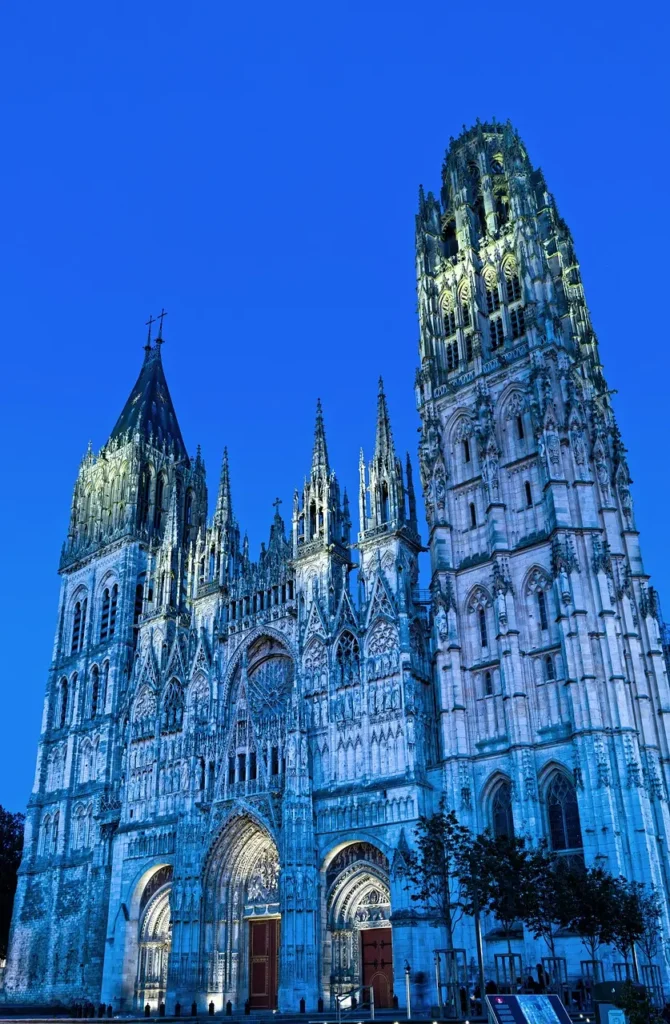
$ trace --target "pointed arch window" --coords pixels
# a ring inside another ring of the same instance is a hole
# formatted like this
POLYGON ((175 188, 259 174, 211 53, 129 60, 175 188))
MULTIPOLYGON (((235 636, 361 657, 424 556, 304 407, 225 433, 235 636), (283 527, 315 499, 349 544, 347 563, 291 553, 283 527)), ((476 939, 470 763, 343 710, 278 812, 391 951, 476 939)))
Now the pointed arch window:
POLYGON ((478 609, 478 619, 480 638, 480 644, 483 649, 488 648, 488 633, 486 615, 486 611, 484 607, 478 609))
POLYGON ((446 359, 447 371, 450 372, 458 368, 459 363, 458 344, 457 340, 447 342, 446 347, 446 359))
POLYGON ((510 303, 517 301, 521 298, 521 289, 519 275, 512 271, 506 279, 506 292, 507 302, 510 303))
POLYGON ((471 460, 471 454, 469 441, 468 437, 463 440, 463 446, 464 462, 468 464, 471 460))
POLYGON ((148 465, 144 465, 141 470, 138 491, 137 517, 138 525, 142 527, 147 525, 149 510, 149 502, 151 478, 151 473, 148 465))
POLYGON ((337 646, 336 659, 341 685, 346 685, 351 684, 357 681, 359 677, 360 667, 360 651, 358 641, 350 632, 346 631, 341 636, 337 646))
POLYGON ((118 601, 118 593, 119 591, 118 584, 114 584, 112 588, 109 623, 109 635, 111 639, 115 633, 116 620, 118 601))
POLYGON ((557 853, 581 852, 583 846, 578 802, 574 785, 562 771, 556 770, 551 775, 546 788, 546 799, 549 839, 552 850, 557 853))
POLYGON ((109 633, 109 628, 110 606, 111 601, 109 588, 103 589, 102 602, 100 632, 100 642, 103 642, 107 640, 109 633))
POLYGON ((492 350, 496 350, 504 344, 504 325, 501 317, 495 317, 490 320, 490 341, 492 350))
POLYGON ((524 425, 523 418, 521 414, 517 414, 516 418, 516 422, 517 440, 523 440, 525 435, 524 425))
POLYGON ((484 674, 484 696, 493 696, 493 680, 492 673, 489 669, 484 674))
POLYGON ((162 522, 165 485, 165 479, 162 473, 158 477, 156 483, 153 526, 155 531, 159 531, 161 527, 162 522))
POLYGON ((539 617, 540 627, 542 631, 548 630, 548 619, 546 595, 544 590, 538 590, 537 594, 537 598, 539 617))
POLYGON ((90 714, 90 718, 95 718, 99 711, 100 695, 100 680, 99 669, 97 665, 94 665, 91 670, 91 691, 90 714))
POLYGON ((513 838, 514 832, 511 784, 506 780, 501 780, 495 788, 491 802, 491 813, 492 829, 495 837, 506 837, 513 838))
POLYGON ((544 659, 544 677, 546 681, 554 681, 556 678, 555 664, 552 655, 546 655, 544 659))
POLYGON ((51 848, 53 855, 57 854, 58 850, 60 816, 58 811, 54 814, 51 836, 51 848))
POLYGON ((183 689, 177 679, 172 679, 168 685, 163 704, 163 708, 161 730, 164 733, 170 733, 178 731, 182 728, 184 705, 183 689))
POLYGON ((525 321, 525 315, 522 307, 518 307, 510 311, 510 319, 512 335, 512 339, 515 340, 523 336, 526 330, 525 321))
POLYGON ((470 520, 470 524, 471 528, 475 528, 477 525, 477 518, 476 507, 474 503, 470 501, 469 508, 470 520))
POLYGON ((487 312, 490 314, 495 312, 500 309, 500 294, 497 282, 490 280, 486 282, 486 298, 487 312))
POLYGON ((57 727, 64 728, 67 722, 68 704, 68 681, 66 677, 61 680, 59 699, 59 703, 57 717, 57 727))
POLYGON ((193 491, 189 488, 186 493, 184 515, 184 540, 187 541, 190 533, 190 529, 192 525, 193 511, 193 491))
POLYGON ((71 643, 71 653, 76 653, 81 649, 84 626, 85 608, 85 600, 76 602, 74 607, 73 620, 71 643))
POLYGON ((456 327, 457 327, 455 310, 453 308, 445 311, 444 312, 445 335, 448 337, 456 333, 456 327))

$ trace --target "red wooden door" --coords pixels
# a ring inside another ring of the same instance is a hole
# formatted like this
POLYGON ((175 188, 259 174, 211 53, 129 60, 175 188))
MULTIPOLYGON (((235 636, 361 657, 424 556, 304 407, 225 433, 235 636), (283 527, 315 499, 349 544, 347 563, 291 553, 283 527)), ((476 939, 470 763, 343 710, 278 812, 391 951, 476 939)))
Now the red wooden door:
POLYGON ((250 921, 249 1000, 251 1009, 277 1009, 277 976, 278 930, 279 922, 276 918, 256 921, 250 921))
POLYGON ((391 1008, 393 999, 392 932, 390 928, 362 930, 363 985, 373 987, 375 1006, 379 1008, 391 1008))

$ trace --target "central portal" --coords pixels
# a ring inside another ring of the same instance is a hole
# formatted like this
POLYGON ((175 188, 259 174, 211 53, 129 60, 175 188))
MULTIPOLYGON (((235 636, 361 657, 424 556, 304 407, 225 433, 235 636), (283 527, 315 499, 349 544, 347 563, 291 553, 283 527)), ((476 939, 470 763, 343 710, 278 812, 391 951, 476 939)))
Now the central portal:
POLYGON ((249 1004, 251 1009, 272 1009, 277 1009, 278 950, 279 946, 279 919, 265 919, 249 921, 249 1004))

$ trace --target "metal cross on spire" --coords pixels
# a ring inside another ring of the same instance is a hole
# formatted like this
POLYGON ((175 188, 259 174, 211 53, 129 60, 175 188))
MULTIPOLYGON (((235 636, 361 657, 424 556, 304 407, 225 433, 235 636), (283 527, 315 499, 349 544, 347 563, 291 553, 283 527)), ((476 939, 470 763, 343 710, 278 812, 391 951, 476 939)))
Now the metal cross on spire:
POLYGON ((157 341, 163 342, 162 338, 163 322, 165 316, 169 314, 162 308, 160 315, 156 318, 159 322, 159 328, 157 337, 157 341))
POLYGON ((273 507, 275 508, 275 514, 279 516, 279 507, 282 503, 282 498, 281 500, 278 496, 273 503, 273 507))
POLYGON ((156 318, 155 318, 150 314, 149 320, 146 322, 146 326, 148 326, 148 332, 147 341, 145 347, 145 351, 149 351, 151 349, 152 333, 152 327, 154 322, 156 322, 156 318))

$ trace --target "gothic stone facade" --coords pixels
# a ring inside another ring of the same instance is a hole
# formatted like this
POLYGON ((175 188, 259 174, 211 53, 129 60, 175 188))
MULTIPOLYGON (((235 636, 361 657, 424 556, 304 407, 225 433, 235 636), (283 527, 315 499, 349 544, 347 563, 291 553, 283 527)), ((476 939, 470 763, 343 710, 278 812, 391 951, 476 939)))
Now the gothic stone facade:
MULTIPOLYGON (((452 143, 444 163, 441 199, 421 192, 416 236, 421 358, 415 391, 422 427, 419 453, 431 565, 430 592, 418 590, 419 537, 411 471, 397 459, 381 385, 374 455, 367 467, 361 456, 356 593, 353 597, 349 508, 329 461, 319 406, 310 474, 294 499, 289 535, 277 505, 268 542, 254 563, 233 513, 227 454, 210 521, 202 457, 187 455, 161 364, 161 337, 148 345, 140 376, 104 449, 86 454, 79 471, 61 564, 62 589, 6 974, 6 998, 14 1000, 102 999, 120 1009, 193 1000, 290 1010, 371 983, 381 1006, 404 997, 403 966, 411 963, 415 1008, 432 1003, 432 951, 445 943, 437 925, 409 898, 405 870, 418 815, 432 813, 443 796, 465 824, 548 839, 556 851, 668 889, 667 728, 670 700, 656 598, 642 566, 625 451, 613 416, 570 233, 511 126, 478 125, 452 143)), ((486 922, 485 962, 504 949, 495 921, 486 922)), ((574 974, 585 954, 575 939, 558 939, 574 974)), ((543 950, 527 934, 515 944, 525 963, 535 963, 543 950)), ((456 942, 475 951, 466 920, 456 942)))

